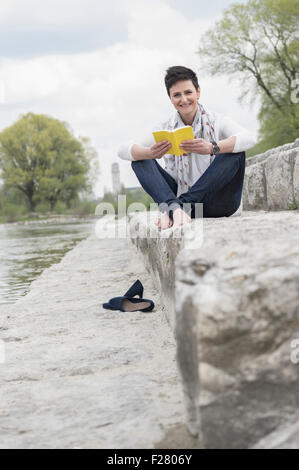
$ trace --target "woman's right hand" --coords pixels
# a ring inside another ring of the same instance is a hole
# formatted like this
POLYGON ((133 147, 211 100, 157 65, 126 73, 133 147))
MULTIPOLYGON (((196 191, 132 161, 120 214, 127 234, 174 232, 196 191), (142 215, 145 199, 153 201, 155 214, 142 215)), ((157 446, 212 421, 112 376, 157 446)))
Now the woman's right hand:
POLYGON ((149 153, 148 158, 151 159, 159 159, 163 157, 171 147, 171 142, 170 144, 167 140, 163 140, 163 141, 156 143, 149 148, 149 153))

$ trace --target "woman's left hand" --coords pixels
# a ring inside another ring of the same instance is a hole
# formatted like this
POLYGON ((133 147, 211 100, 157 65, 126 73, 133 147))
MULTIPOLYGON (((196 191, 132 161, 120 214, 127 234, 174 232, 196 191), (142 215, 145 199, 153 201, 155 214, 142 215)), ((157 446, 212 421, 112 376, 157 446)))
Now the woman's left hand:
POLYGON ((183 141, 179 147, 187 153, 194 153, 203 155, 210 154, 212 149, 212 147, 211 143, 201 138, 198 139, 188 140, 183 141))

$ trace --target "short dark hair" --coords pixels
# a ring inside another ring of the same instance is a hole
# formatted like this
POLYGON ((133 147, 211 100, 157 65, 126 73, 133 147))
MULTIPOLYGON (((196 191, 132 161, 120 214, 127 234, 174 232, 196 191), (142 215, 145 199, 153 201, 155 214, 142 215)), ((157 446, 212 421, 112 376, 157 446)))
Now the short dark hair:
POLYGON ((195 72, 190 69, 183 66, 172 66, 167 69, 166 74, 164 79, 168 95, 170 96, 170 91, 169 91, 172 86, 179 81, 184 80, 191 80, 197 90, 199 86, 198 81, 197 74, 196 76, 195 72))

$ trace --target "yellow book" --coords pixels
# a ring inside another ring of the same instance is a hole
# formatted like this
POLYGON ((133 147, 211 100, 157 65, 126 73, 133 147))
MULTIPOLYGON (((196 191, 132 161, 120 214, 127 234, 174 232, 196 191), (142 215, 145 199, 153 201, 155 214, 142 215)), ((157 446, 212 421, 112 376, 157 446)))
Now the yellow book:
POLYGON ((194 139, 194 136, 192 126, 185 126, 172 130, 161 130, 153 131, 152 133, 154 137, 156 143, 166 140, 170 142, 172 146, 166 154, 172 154, 177 156, 181 155, 186 152, 179 147, 182 141, 194 139))

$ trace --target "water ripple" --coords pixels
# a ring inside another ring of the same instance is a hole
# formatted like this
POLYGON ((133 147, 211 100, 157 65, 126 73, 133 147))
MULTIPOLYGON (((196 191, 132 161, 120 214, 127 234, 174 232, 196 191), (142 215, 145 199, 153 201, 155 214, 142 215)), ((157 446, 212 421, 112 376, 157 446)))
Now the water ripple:
POLYGON ((94 226, 94 221, 77 221, 72 223, 58 223, 19 225, 0 225, 0 305, 10 304, 16 302, 19 298, 27 293, 31 282, 39 276, 43 270, 60 261, 67 251, 71 249, 79 242, 91 234, 94 226))

